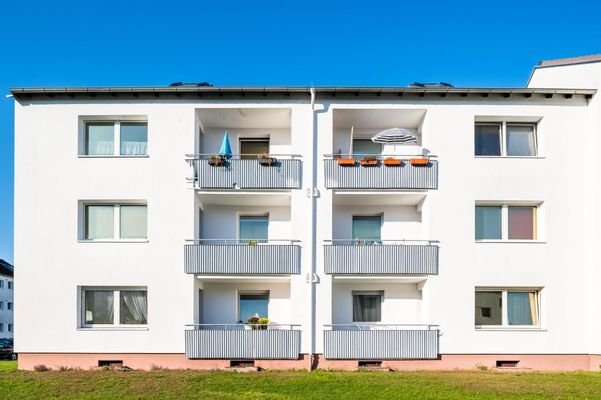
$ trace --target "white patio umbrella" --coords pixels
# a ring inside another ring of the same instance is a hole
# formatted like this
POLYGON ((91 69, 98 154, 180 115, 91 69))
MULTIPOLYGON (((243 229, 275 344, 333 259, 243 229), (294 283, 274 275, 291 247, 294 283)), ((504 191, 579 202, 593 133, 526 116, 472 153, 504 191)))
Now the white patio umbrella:
POLYGON ((403 128, 391 128, 382 131, 378 133, 370 139, 375 143, 398 144, 417 144, 417 134, 409 129, 403 128))

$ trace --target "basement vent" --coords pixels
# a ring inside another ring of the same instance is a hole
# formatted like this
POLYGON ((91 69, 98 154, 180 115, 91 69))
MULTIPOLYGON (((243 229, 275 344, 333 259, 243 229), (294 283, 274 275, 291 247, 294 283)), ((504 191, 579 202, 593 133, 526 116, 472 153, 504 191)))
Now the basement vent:
POLYGON ((361 368, 381 368, 382 366, 382 361, 370 360, 368 361, 358 361, 358 367, 361 368))
POLYGON ((253 360, 231 360, 230 363, 230 367, 235 367, 239 368, 248 367, 254 367, 255 365, 255 361, 253 360))
POLYGON ((515 368, 518 366, 519 360, 497 360, 496 363, 496 367, 499 368, 515 368))
POLYGON ((119 368, 123 367, 123 361, 121 360, 98 360, 98 367, 102 367, 119 368))

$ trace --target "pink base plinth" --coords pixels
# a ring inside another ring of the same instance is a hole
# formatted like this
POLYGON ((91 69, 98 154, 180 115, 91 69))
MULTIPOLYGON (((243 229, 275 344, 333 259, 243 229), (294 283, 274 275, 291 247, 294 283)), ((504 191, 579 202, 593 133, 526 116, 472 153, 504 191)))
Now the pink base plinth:
MULTIPOLYGON (((494 369, 498 360, 519 361, 516 368, 520 370, 549 371, 568 371, 583 370, 598 371, 601 367, 601 355, 575 354, 461 354, 446 354, 435 360, 382 360, 382 368, 401 371, 422 370, 438 370, 471 369, 481 366, 494 369)), ((53 369, 65 367, 88 369, 97 368, 99 360, 122 360, 124 365, 133 369, 148 370, 157 367, 172 369, 217 370, 225 369, 230 367, 230 360, 189 360, 182 354, 126 354, 92 353, 88 354, 78 353, 19 353, 18 369, 27 370, 33 370, 36 365, 44 365, 53 369)), ((298 360, 255 360, 255 366, 264 369, 293 370, 327 369, 338 370, 356 370, 358 366, 358 360, 329 360, 320 355, 315 355, 312 366, 311 356, 305 354, 300 356, 298 360)), ((512 371, 511 367, 503 370, 512 371)))

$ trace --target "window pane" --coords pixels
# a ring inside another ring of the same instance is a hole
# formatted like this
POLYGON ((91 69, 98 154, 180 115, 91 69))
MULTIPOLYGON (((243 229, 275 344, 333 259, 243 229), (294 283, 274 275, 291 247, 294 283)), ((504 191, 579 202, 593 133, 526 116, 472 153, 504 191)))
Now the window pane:
POLYGON ((84 320, 86 324, 113 324, 114 309, 113 305, 114 299, 114 295, 113 291, 107 290, 85 290, 85 307, 84 320))
POLYGON ((147 292, 144 290, 129 290, 120 292, 120 324, 147 324, 147 292))
POLYGON ((120 155, 147 155, 147 122, 121 122, 120 139, 120 155))
POLYGON ((125 239, 143 239, 147 238, 147 207, 139 205, 120 205, 120 238, 125 239))
POLYGON ((380 143, 375 143, 368 139, 353 139, 353 155, 357 157, 362 157, 366 155, 381 155, 382 147, 380 143))
POLYGON ((512 156, 536 156, 534 126, 532 125, 507 125, 506 127, 507 155, 512 156))
POLYGON ((517 239, 532 240, 536 239, 536 207, 532 207, 508 207, 508 239, 517 239))
POLYGON ((269 292, 263 292, 265 293, 247 294, 240 294, 239 299, 239 310, 240 320, 242 323, 246 323, 250 317, 268 318, 268 312, 269 292))
POLYGON ((502 325, 502 291, 476 291, 475 296, 475 325, 502 325))
POLYGON ((239 238, 241 242, 255 241, 260 242, 267 242, 268 238, 268 216, 241 216, 239 223, 239 238))
POLYGON ((353 294, 353 322, 377 322, 381 321, 381 310, 382 294, 353 294))
POLYGON ((360 240, 372 240, 379 241, 381 238, 381 216, 353 216, 352 227, 352 238, 360 240))
POLYGON ((538 325, 537 304, 537 292, 507 292, 508 311, 508 321, 509 325, 538 325))
POLYGON ((86 124, 86 133, 85 154, 90 155, 114 155, 114 123, 110 122, 105 123, 90 123, 86 124))
POLYGON ((86 220, 85 239, 110 239, 114 238, 114 206, 110 205, 90 205, 86 207, 86 220))
POLYGON ((484 156, 501 156, 500 141, 500 124, 481 125, 479 124, 475 126, 475 155, 484 156))
POLYGON ((476 240, 491 239, 501 239, 501 211, 502 207, 498 206, 475 206, 475 236, 476 240))
POLYGON ((257 155, 265 154, 269 154, 269 139, 263 140, 240 140, 240 149, 241 159, 257 159, 257 155))

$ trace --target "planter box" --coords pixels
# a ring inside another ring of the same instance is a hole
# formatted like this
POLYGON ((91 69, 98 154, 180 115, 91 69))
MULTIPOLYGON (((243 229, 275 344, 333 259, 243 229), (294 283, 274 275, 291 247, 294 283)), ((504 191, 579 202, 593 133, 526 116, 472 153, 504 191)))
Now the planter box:
POLYGON ((430 162, 429 159, 420 158, 418 159, 411 159, 410 162, 412 166, 425 166, 429 165, 430 162))
POLYGON ((366 160, 363 159, 359 161, 362 166, 377 166, 378 164, 378 160, 366 160))
POLYGON ((216 166, 214 167, 220 166, 224 166, 225 164, 225 159, 223 158, 215 157, 211 157, 213 158, 209 158, 208 163, 211 166, 216 166))
POLYGON ((263 158, 259 159, 259 164, 262 166, 272 166, 276 164, 277 160, 277 159, 269 157, 267 158, 263 158))
POLYGON ((400 159, 394 159, 390 158, 392 159, 384 159, 384 165, 389 166, 401 166, 402 164, 402 160, 400 159))
POLYGON ((352 158, 338 158, 337 161, 339 166, 354 166, 356 161, 352 158))

